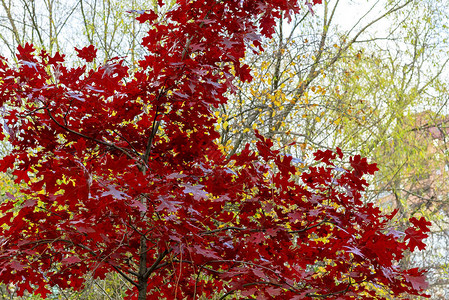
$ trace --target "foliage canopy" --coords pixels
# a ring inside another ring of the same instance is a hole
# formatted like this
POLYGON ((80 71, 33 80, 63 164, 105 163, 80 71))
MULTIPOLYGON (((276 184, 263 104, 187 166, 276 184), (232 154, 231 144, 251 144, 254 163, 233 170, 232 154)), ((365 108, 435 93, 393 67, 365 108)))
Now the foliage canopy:
POLYGON ((12 170, 16 183, 27 183, 21 190, 22 197, 12 197, 0 205, 1 216, 0 281, 17 285, 20 293, 30 290, 45 296, 54 285, 64 288, 82 289, 86 273, 102 279, 111 271, 119 273, 136 288, 127 292, 130 298, 145 299, 156 295, 160 298, 247 297, 290 299, 322 298, 347 299, 356 296, 379 299, 374 288, 380 285, 396 296, 407 294, 421 295, 426 286, 423 270, 401 269, 398 263, 404 253, 425 247, 422 241, 431 224, 423 218, 410 220, 413 225, 402 232, 394 230, 390 221, 395 214, 384 215, 375 205, 362 202, 367 183, 363 175, 373 175, 378 168, 357 154, 346 161, 340 149, 315 152, 316 164, 301 173, 296 166, 301 161, 274 148, 273 142, 256 132, 258 140, 253 151, 248 144, 238 153, 226 158, 217 141, 220 136, 215 129, 216 118, 213 113, 218 105, 227 103, 227 91, 235 91, 234 80, 251 81, 250 67, 241 61, 248 49, 255 52, 263 51, 260 38, 272 36, 277 18, 301 12, 296 1, 208 1, 180 1, 163 16, 151 11, 142 12, 136 20, 149 23, 150 28, 142 43, 148 54, 137 63, 138 69, 131 72, 120 57, 113 58, 94 68, 96 54, 93 45, 76 51, 86 64, 75 68, 67 66, 63 55, 37 51, 30 43, 18 47, 18 66, 12 66, 3 58, 0 65, 0 103, 6 110, 6 131, 13 150, 1 160, 0 171, 12 170))

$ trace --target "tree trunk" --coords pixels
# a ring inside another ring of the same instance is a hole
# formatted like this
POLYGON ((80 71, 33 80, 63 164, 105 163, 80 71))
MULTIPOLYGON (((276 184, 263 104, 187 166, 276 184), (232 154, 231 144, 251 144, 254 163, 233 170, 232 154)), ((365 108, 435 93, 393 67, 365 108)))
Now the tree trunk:
POLYGON ((146 300, 146 296, 148 283, 147 282, 148 278, 147 271, 147 249, 146 240, 144 236, 142 236, 140 240, 140 258, 139 267, 138 280, 139 284, 138 289, 138 300, 146 300))

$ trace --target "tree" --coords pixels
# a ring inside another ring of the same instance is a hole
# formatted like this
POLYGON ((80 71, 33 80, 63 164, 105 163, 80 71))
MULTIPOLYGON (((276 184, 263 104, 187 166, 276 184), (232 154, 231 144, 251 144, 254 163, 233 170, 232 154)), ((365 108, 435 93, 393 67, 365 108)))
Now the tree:
POLYGON ((362 43, 369 44, 365 39, 373 40, 367 32, 377 24, 407 9, 414 1, 390 1, 386 8, 377 13, 379 1, 369 5, 369 9, 354 20, 354 27, 345 31, 338 30, 337 15, 339 10, 345 10, 344 4, 340 1, 324 1, 321 11, 316 18, 306 18, 298 15, 289 26, 285 19, 279 22, 274 39, 269 43, 267 52, 260 55, 249 55, 248 64, 255 66, 255 80, 250 83, 245 82, 239 83, 239 93, 221 112, 221 118, 226 124, 221 132, 223 143, 228 144, 231 154, 241 149, 247 140, 252 140, 250 128, 257 128, 266 135, 279 141, 279 145, 287 145, 292 139, 312 149, 343 147, 344 143, 335 142, 334 137, 341 115, 349 113, 338 106, 338 99, 331 98, 333 89, 343 84, 345 79, 339 74, 349 74, 350 66, 346 63, 353 57, 357 57, 354 47, 362 43), (242 127, 247 129, 242 131, 242 127))
POLYGON ((233 79, 251 81, 250 67, 241 62, 247 49, 262 51, 261 36, 272 37, 276 18, 300 12, 296 1, 180 1, 163 16, 151 11, 142 12, 136 20, 149 23, 149 30, 142 42, 148 54, 138 62, 138 69, 131 73, 120 58, 113 58, 95 68, 96 50, 92 45, 76 51, 86 64, 73 68, 66 66, 63 55, 37 51, 30 43, 18 47, 18 66, 11 66, 3 58, 0 67, 0 101, 5 110, 6 129, 13 151, 1 159, 1 171, 12 170, 16 183, 27 183, 21 190, 23 197, 12 197, 0 205, 1 217, 0 281, 16 284, 20 293, 31 291, 45 295, 49 293, 48 286, 81 289, 87 273, 102 279, 110 272, 116 272, 136 288, 127 292, 130 298, 144 299, 156 296, 160 298, 247 297, 290 299, 323 298, 348 299, 361 295, 365 298, 381 299, 374 290, 378 285, 397 297, 407 294, 420 295, 426 287, 423 271, 416 268, 401 269, 398 263, 407 251, 425 248, 423 241, 431 224, 423 218, 412 218, 410 227, 399 233, 391 222, 394 213, 385 215, 376 207, 363 201, 366 184, 365 174, 373 175, 377 167, 358 155, 345 160, 340 149, 315 152, 316 164, 301 172, 294 166, 301 161, 274 148, 273 142, 257 132, 256 152, 247 145, 240 152, 228 157, 220 150, 213 111, 218 105, 227 103, 227 90, 235 90, 233 79))

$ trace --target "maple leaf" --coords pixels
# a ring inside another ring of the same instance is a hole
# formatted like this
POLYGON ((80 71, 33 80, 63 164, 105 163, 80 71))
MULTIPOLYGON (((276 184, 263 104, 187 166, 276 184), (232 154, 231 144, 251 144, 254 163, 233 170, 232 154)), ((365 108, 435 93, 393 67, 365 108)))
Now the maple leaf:
POLYGON ((63 53, 62 55, 58 52, 57 51, 53 57, 48 56, 48 63, 54 65, 58 65, 56 64, 61 63, 65 61, 65 56, 63 53))
POLYGON ((194 247, 194 252, 199 254, 205 257, 213 259, 220 259, 220 258, 214 250, 210 249, 206 249, 201 247, 202 246, 196 245, 194 247))
POLYGON ((136 13, 140 15, 145 13, 147 11, 145 10, 137 10, 133 9, 125 12, 130 13, 136 13))
POLYGON ((425 233, 430 231, 431 222, 428 222, 423 216, 419 219, 413 217, 408 220, 415 226, 419 229, 411 228, 411 227, 405 230, 405 240, 409 240, 408 245, 409 249, 413 250, 416 246, 420 250, 424 250, 426 245, 423 241, 423 239, 427 238, 429 236, 425 233))
POLYGON ((6 192, 5 195, 6 197, 12 200, 15 200, 16 198, 14 195, 8 192, 6 192))
POLYGON ((257 288, 252 288, 244 290, 241 292, 242 296, 247 297, 254 295, 254 294, 257 290, 257 288))
POLYGON ((419 277, 410 276, 406 275, 407 280, 411 283, 412 283, 413 288, 417 290, 425 290, 427 289, 429 285, 424 276, 417 276, 419 277))
POLYGON ((131 207, 135 207, 141 212, 145 213, 147 211, 147 207, 140 201, 136 200, 132 200, 131 203, 131 207))
POLYGON ((265 240, 265 236, 264 233, 260 232, 256 232, 256 233, 251 234, 251 238, 252 238, 254 243, 258 244, 264 241, 265 240))
POLYGON ((261 33, 266 36, 269 37, 271 37, 274 32, 275 19, 271 16, 270 11, 267 10, 263 17, 261 18, 260 23, 260 27, 262 28, 261 33))
POLYGON ((262 279, 266 279, 267 278, 265 274, 262 270, 261 268, 253 268, 252 271, 254 274, 255 275, 260 278, 262 279))
POLYGON ((305 164, 304 160, 300 159, 301 158, 292 157, 291 162, 297 164, 305 164))
POLYGON ((23 208, 28 207, 34 207, 37 202, 37 200, 33 199, 29 199, 25 201, 24 202, 22 205, 23 208))
POLYGON ((338 156, 341 160, 343 158, 343 154, 342 150, 338 147, 337 146, 336 151, 338 156))
POLYGON ((382 272, 389 281, 393 281, 394 275, 397 273, 390 267, 381 267, 382 272))
POLYGON ((409 240, 408 245, 409 249, 413 251, 417 246, 419 250, 424 250, 426 246, 426 244, 422 241, 429 236, 420 230, 416 230, 413 228, 409 228, 405 230, 405 240, 409 240))
POLYGON ((127 199, 129 196, 125 193, 121 191, 117 190, 116 186, 111 185, 107 185, 108 191, 102 193, 101 195, 102 197, 111 196, 116 199, 120 200, 127 199))
POLYGON ((419 290, 426 290, 429 285, 427 281, 426 283, 426 278, 418 268, 414 268, 407 271, 407 274, 405 274, 405 278, 411 283, 414 289, 419 290))
POLYGON ((267 287, 267 292, 270 296, 275 297, 281 295, 282 291, 282 289, 280 288, 273 287, 269 287, 268 289, 267 287))
POLYGON ((19 271, 21 271, 25 269, 23 268, 27 266, 25 265, 24 265, 21 263, 17 261, 12 261, 11 263, 11 267, 16 270, 19 271))
POLYGON ((242 82, 251 82, 252 78, 250 71, 251 71, 250 67, 246 64, 244 64, 244 65, 236 67, 236 72, 237 74, 240 78, 242 82))
POLYGON ((204 186, 202 185, 193 185, 195 186, 190 185, 186 185, 184 188, 184 193, 191 194, 193 195, 195 200, 207 199, 208 197, 207 192, 206 192, 203 190, 204 186))
POLYGON ((34 60, 32 53, 36 50, 32 44, 26 43, 24 46, 20 45, 17 48, 17 49, 19 53, 17 55, 18 60, 26 60, 24 61, 34 60))
POLYGON ((423 217, 422 217, 418 220, 417 218, 413 217, 408 220, 414 225, 414 226, 419 228, 421 231, 426 232, 430 231, 430 226, 433 224, 429 221, 428 221, 423 217))
POLYGON ((333 151, 329 150, 321 151, 323 150, 319 150, 314 153, 315 160, 320 160, 325 163, 329 165, 333 165, 334 164, 330 161, 333 160, 336 158, 336 154, 333 151))
POLYGON ((137 20, 141 23, 150 22, 150 23, 155 21, 157 18, 157 14, 150 10, 147 10, 143 11, 144 10, 137 11, 129 11, 131 12, 135 12, 139 14, 139 16, 135 19, 137 20))
POLYGON ((308 0, 306 0, 305 4, 309 10, 312 15, 312 16, 316 14, 315 13, 313 9, 313 5, 319 3, 321 3, 322 0, 313 0, 313 2, 311 2, 308 0), (319 1, 321 2, 318 2, 319 1))
POLYGON ((362 174, 374 174, 378 169, 376 164, 368 164, 367 159, 364 157, 363 159, 360 155, 356 155, 350 158, 350 164, 354 170, 354 175, 358 177, 360 177, 364 175, 362 174))
POLYGON ((167 208, 167 212, 172 213, 177 211, 178 210, 178 206, 182 204, 182 202, 180 201, 171 200, 167 197, 159 197, 159 198, 161 202, 156 208, 156 211, 162 211, 167 208))
POLYGON ((37 63, 32 61, 22 60, 20 61, 22 65, 26 66, 28 68, 36 70, 34 71, 38 71, 37 68, 37 63))
POLYGON ((96 54, 97 50, 93 45, 89 45, 89 46, 79 49, 75 47, 75 49, 78 53, 77 56, 83 59, 87 62, 91 62, 96 58, 96 54))
POLYGON ((404 236, 405 234, 404 232, 395 230, 396 229, 391 228, 388 230, 388 234, 393 236, 396 239, 398 239, 404 236))
POLYGON ((75 264, 81 262, 81 258, 80 260, 79 257, 75 256, 72 256, 65 258, 60 262, 65 265, 75 264))

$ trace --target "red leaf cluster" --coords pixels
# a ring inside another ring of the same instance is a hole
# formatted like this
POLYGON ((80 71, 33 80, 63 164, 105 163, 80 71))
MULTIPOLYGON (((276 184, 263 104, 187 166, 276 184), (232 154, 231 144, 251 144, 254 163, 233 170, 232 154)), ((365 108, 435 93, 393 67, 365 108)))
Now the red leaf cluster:
POLYGON ((77 56, 83 59, 87 62, 91 62, 96 58, 96 54, 97 50, 93 45, 90 45, 81 49, 76 48, 74 49, 78 52, 77 56))
MULTIPOLYGON (((153 23, 142 43, 148 54, 138 64, 138 71, 131 73, 120 59, 113 59, 95 69, 67 67, 62 55, 49 56, 44 52, 37 53, 30 44, 18 48, 19 65, 13 68, 2 58, 0 65, 0 105, 6 108, 5 120, 13 149, 11 153, 0 160, 0 172, 13 167, 16 182, 28 183, 22 190, 24 198, 11 198, 1 203, 0 254, 0 282, 16 284, 19 294, 28 291, 46 295, 51 285, 80 290, 88 273, 101 280, 109 272, 118 272, 136 288, 128 292, 129 298, 194 299, 239 293, 246 297, 286 299, 328 298, 333 299, 350 299, 362 294, 366 298, 381 299, 370 288, 370 284, 379 284, 396 296, 405 293, 420 295, 426 287, 423 272, 415 269, 402 271, 398 263, 405 251, 423 247, 422 241, 430 224, 423 219, 411 219, 414 227, 407 229, 403 238, 390 228, 393 215, 384 215, 378 208, 361 200, 367 183, 361 176, 375 172, 376 167, 360 156, 350 157, 347 169, 340 167, 344 158, 340 149, 319 151, 315 154, 317 164, 298 176, 294 158, 273 149, 273 143, 258 133, 257 152, 251 151, 249 145, 240 153, 228 158, 219 150, 213 108, 227 101, 226 92, 234 88, 232 82, 236 76, 243 80, 252 80, 248 66, 240 63, 250 43, 261 50, 260 35, 271 36, 276 17, 299 12, 297 1, 269 1, 263 0, 225 1, 203 0, 199 1, 181 1, 158 22, 155 13, 143 12, 138 20, 153 23)), ((76 51, 88 62, 96 58, 93 45, 76 51)))

